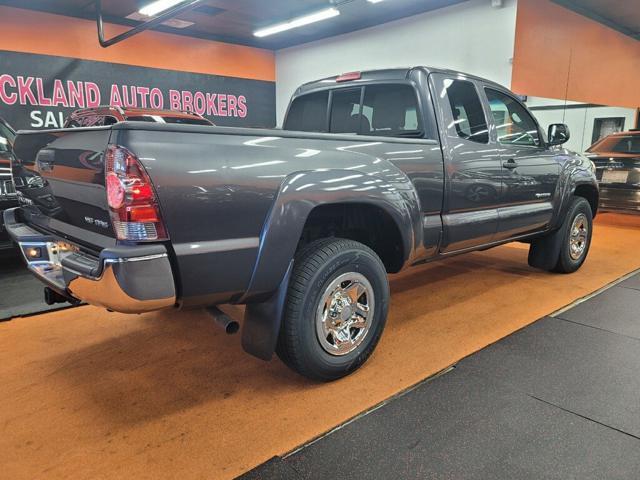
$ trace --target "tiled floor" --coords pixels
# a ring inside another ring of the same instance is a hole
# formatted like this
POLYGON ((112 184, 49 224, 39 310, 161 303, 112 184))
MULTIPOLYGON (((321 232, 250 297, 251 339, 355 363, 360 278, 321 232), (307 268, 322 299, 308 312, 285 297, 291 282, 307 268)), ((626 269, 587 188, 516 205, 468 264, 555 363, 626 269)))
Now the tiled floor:
POLYGON ((547 317, 459 362, 450 372, 425 383, 285 458, 276 458, 241 477, 247 479, 355 479, 426 478, 503 479, 577 478, 582 479, 636 479, 640 477, 640 312, 640 273, 554 317, 547 317))

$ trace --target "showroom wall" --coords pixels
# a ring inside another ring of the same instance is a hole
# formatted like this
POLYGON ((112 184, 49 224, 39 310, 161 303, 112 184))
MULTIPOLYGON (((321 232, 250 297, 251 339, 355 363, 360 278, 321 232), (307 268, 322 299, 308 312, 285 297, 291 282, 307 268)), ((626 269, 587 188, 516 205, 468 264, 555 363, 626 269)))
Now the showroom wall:
POLYGON ((278 125, 281 123, 291 95, 299 85, 308 81, 349 71, 400 66, 429 65, 457 69, 485 77, 507 86, 511 85, 511 63, 515 34, 516 0, 505 0, 502 8, 494 8, 488 0, 471 0, 461 4, 433 11, 347 34, 278 51, 276 55, 277 103, 278 125))
POLYGON ((512 89, 518 93, 526 95, 632 108, 640 107, 640 90, 637 85, 640 77, 640 42, 595 21, 564 8, 548 0, 518 0, 514 54, 512 89))
MULTIPOLYGON (((18 128, 52 128, 60 126, 65 116, 76 108, 109 103, 122 106, 153 107, 196 110, 220 125, 269 126, 275 125, 275 57, 272 51, 157 32, 146 32, 106 49, 101 48, 98 43, 95 22, 86 20, 0 6, 0 31, 2 35, 0 46, 0 115, 18 128)), ((106 24, 107 37, 125 31, 127 27, 106 24)))
POLYGON ((636 109, 588 104, 577 102, 535 97, 528 97, 526 103, 538 120, 543 129, 553 123, 566 123, 569 127, 571 135, 569 141, 564 145, 568 149, 579 152, 583 152, 595 141, 611 133, 634 128, 636 119, 636 109))

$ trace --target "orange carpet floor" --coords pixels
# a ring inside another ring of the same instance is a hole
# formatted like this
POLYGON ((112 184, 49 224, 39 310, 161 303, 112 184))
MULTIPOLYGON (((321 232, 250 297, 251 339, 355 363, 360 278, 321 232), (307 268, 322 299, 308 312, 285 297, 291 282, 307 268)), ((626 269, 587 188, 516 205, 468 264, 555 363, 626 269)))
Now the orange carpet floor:
POLYGON ((392 299, 388 325, 376 352, 365 366, 353 376, 330 384, 311 383, 290 372, 277 359, 267 364, 242 353, 238 336, 225 336, 202 312, 160 312, 131 317, 87 306, 0 323, 0 476, 7 479, 60 478, 88 479, 109 478, 232 478, 278 454, 286 453, 379 402, 433 374, 506 335, 640 267, 640 217, 604 213, 597 219, 591 253, 581 271, 568 276, 535 271, 526 265, 527 246, 514 244, 408 270, 392 279, 392 299))

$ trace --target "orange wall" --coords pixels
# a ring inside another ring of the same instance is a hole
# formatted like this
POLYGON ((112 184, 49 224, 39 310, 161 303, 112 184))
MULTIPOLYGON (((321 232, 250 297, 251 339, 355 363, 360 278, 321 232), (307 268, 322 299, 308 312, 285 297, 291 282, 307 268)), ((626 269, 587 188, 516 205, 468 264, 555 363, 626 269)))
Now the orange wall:
POLYGON ((512 84, 512 89, 519 94, 560 99, 566 98, 575 101, 633 108, 640 106, 640 42, 592 20, 564 8, 548 0, 518 0, 512 84))
MULTIPOLYGON (((151 31, 147 31, 106 49, 99 46, 95 21, 91 21, 8 7, 0 6, 0 50, 4 50, 51 55, 181 71, 271 81, 275 81, 275 57, 272 51, 151 31)), ((108 38, 129 28, 106 23, 104 35, 108 38)))

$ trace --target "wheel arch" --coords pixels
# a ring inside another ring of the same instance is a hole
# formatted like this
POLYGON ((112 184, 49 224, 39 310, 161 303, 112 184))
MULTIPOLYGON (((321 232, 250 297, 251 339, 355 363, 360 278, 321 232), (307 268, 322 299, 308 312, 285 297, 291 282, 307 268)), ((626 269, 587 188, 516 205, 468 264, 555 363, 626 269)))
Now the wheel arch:
POLYGON ((598 188, 594 185, 590 183, 584 183, 578 185, 574 188, 573 195, 578 196, 584 198, 589 202, 591 209, 593 218, 595 218, 598 210, 599 202, 599 192, 598 188))
MULTIPOLYGON (((360 241, 387 258, 386 264, 391 272, 399 271, 408 261, 422 242, 421 218, 418 197, 409 179, 393 184, 385 183, 376 191, 370 189, 370 180, 384 182, 372 176, 348 170, 319 171, 292 174, 283 182, 278 195, 265 221, 260 237, 259 249, 252 276, 245 293, 238 303, 259 301, 275 291, 283 277, 304 235, 308 233, 309 226, 329 211, 333 220, 340 211, 343 218, 359 210, 371 214, 368 218, 376 220, 375 226, 381 224, 393 229, 394 239, 402 242, 398 252, 391 254, 375 248, 362 236, 346 235, 344 237, 360 241), (340 183, 332 183, 341 176, 350 178, 342 190, 340 183)), ((316 235, 313 239, 322 238, 316 235)))
MULTIPOLYGON (((421 217, 418 197, 410 181, 405 178, 391 184, 375 177, 348 170, 294 173, 283 182, 278 195, 265 221, 260 238, 259 251, 251 279, 244 295, 238 302, 246 304, 242 337, 242 344, 245 351, 267 361, 274 353, 280 328, 294 256, 301 242, 308 241, 323 237, 310 233, 310 226, 323 225, 322 218, 326 215, 333 225, 338 225, 337 219, 353 218, 354 212, 364 213, 364 220, 375 221, 376 229, 389 229, 393 240, 374 245, 387 261, 385 266, 390 271, 398 271, 409 261, 422 241, 421 217), (384 249, 400 239, 400 247, 388 252, 384 249), (335 179, 349 177, 348 183, 342 187, 335 179), (381 186, 371 190, 372 181, 381 186)), ((367 236, 358 233, 349 235, 347 230, 338 228, 337 232, 368 245, 367 236)))

